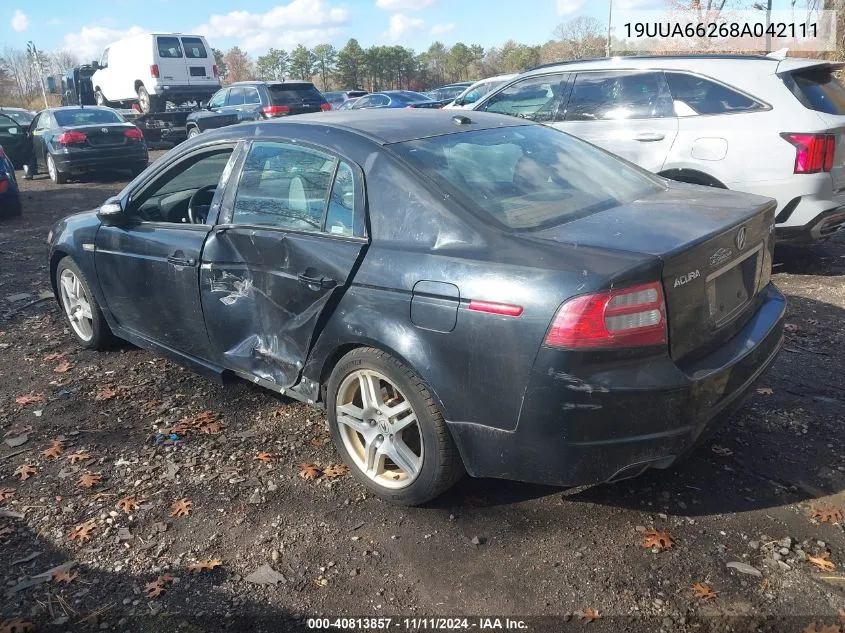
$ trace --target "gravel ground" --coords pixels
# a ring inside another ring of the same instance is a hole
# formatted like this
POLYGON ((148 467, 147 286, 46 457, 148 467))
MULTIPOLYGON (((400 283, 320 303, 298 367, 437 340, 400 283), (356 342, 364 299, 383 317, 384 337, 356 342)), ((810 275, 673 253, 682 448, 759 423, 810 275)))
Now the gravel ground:
MULTIPOLYGON (((775 630, 840 632, 845 623, 845 528, 835 509, 845 510, 845 400, 843 330, 845 311, 845 238, 814 247, 779 249, 775 281, 789 298, 787 345, 749 404, 709 443, 678 466, 617 484, 569 490, 490 480, 464 480, 443 498, 424 508, 393 507, 370 497, 341 469, 321 412, 242 383, 221 387, 171 363, 128 345, 103 354, 76 348, 53 300, 37 300, 48 288, 45 235, 51 223, 65 214, 94 207, 125 184, 117 176, 56 187, 46 179, 23 182, 24 217, 0 222, 0 436, 0 536, 0 632, 21 631, 21 621, 34 623, 38 630, 248 631, 306 629, 308 616, 403 617, 441 616, 566 616, 564 620, 526 620, 527 630, 775 630), (672 547, 643 547, 649 529, 671 535, 672 547), (155 444, 156 435, 177 426, 181 440, 155 444), (302 463, 316 464, 322 476, 304 479, 302 463), (192 502, 186 516, 172 516, 181 499, 192 502)), ((434 626, 394 619, 402 630, 426 630, 434 626)), ((474 617, 468 627, 486 628, 474 617)))

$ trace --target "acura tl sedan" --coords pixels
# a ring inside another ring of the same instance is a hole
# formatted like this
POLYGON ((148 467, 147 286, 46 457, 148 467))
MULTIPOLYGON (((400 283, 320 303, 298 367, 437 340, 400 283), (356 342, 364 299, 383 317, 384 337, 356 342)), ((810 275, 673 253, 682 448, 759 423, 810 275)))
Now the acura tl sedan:
POLYGON ((514 118, 475 112, 352 110, 231 126, 193 139, 165 155, 98 210, 68 216, 52 229, 49 268, 55 293, 79 344, 102 349, 117 337, 162 354, 218 381, 238 377, 326 410, 335 446, 356 477, 382 500, 418 505, 447 490, 463 474, 566 485, 614 481, 673 464, 740 405, 781 347, 785 299, 770 281, 774 202, 762 197, 666 181, 560 131, 514 118))

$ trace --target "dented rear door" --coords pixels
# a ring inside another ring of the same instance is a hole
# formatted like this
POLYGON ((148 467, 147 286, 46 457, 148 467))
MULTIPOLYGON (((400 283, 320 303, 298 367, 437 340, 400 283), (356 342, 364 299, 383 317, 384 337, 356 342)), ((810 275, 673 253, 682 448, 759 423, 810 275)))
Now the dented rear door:
POLYGON ((363 228, 363 180, 359 169, 321 150, 281 142, 263 141, 252 144, 240 171, 237 188, 228 192, 220 222, 210 234, 203 252, 200 277, 203 311, 209 336, 220 365, 288 388, 296 383, 314 340, 353 276, 367 243, 363 228))

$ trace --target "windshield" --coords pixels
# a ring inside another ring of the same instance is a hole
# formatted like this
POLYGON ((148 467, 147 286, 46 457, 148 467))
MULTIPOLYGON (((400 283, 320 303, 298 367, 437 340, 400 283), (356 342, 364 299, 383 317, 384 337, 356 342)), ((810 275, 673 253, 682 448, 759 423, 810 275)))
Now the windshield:
POLYGON ((23 125, 28 125, 34 119, 34 115, 27 111, 19 111, 1 110, 0 112, 14 120, 14 121, 23 125))
POLYGON ((69 110, 57 110, 53 113, 57 124, 61 127, 68 127, 95 124, 121 123, 125 121, 117 112, 106 110, 87 108, 69 110))
POLYGON ((480 215, 490 218, 510 229, 521 230, 543 228, 634 201, 662 189, 661 182, 646 172, 584 142, 551 128, 538 125, 471 131, 395 144, 391 147, 448 192, 454 192, 480 215))
POLYGON ((402 103, 421 102, 430 101, 431 99, 422 94, 410 91, 401 91, 395 92, 388 93, 391 98, 402 103))
POLYGON ((782 76, 784 82, 798 100, 806 107, 816 111, 839 115, 845 114, 845 88, 834 75, 830 67, 822 67, 804 71, 800 71, 782 76))

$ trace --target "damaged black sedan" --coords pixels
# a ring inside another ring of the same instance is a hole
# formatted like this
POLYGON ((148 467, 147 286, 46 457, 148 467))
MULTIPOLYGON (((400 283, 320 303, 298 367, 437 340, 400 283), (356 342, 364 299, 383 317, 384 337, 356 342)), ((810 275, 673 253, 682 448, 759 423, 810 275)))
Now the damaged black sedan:
POLYGON ((54 289, 76 339, 85 347, 104 348, 116 337, 155 351, 216 379, 243 378, 282 394, 326 408, 334 443, 355 476, 380 498, 415 505, 441 494, 463 474, 566 485, 613 481, 672 464, 739 406, 781 347, 785 300, 770 281, 775 201, 744 194, 667 182, 565 133, 524 121, 490 114, 400 110, 393 112, 339 112, 233 126, 190 140, 156 163, 98 210, 67 217, 51 231, 50 271, 54 289))

